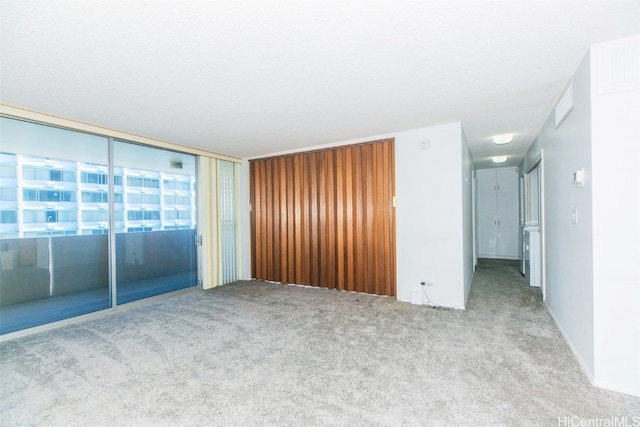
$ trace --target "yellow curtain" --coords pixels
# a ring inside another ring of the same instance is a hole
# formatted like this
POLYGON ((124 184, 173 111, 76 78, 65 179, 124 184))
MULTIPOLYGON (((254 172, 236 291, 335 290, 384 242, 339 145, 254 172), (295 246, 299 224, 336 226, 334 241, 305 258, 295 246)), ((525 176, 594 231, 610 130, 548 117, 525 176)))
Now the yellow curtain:
MULTIPOLYGON (((197 222, 198 234, 201 240, 198 250, 198 279, 203 289, 209 289, 236 280, 237 274, 241 271, 240 238, 237 203, 231 203, 236 206, 230 226, 228 191, 220 190, 220 183, 224 188, 225 182, 221 177, 228 168, 229 162, 224 160, 200 156, 198 160, 198 213, 197 222), (229 227, 235 231, 235 238, 229 239, 229 227), (223 242, 223 235, 226 231, 227 240, 223 242), (221 213, 221 209, 226 209, 225 214, 221 213), (223 230, 223 221, 227 228, 223 230), (226 270, 226 276, 222 275, 226 270)), ((232 198, 237 198, 238 167, 236 163, 233 168, 233 179, 236 192, 232 198)), ((227 174, 227 184, 229 175, 227 174)))
POLYGON ((221 285, 220 253, 218 209, 217 184, 217 159, 200 156, 198 160, 198 216, 197 221, 198 233, 201 238, 201 243, 198 248, 198 276, 203 289, 209 289, 221 285))

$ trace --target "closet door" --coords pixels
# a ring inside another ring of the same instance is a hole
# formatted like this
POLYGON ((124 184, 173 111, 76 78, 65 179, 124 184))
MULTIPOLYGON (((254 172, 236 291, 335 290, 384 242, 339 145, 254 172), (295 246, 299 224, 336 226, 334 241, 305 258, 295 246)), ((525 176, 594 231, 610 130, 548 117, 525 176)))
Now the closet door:
POLYGON ((395 253, 394 162, 394 141, 390 139, 320 151, 294 154, 250 161, 251 185, 252 277, 264 280, 394 296, 396 291, 395 253))
POLYGON ((518 178, 516 168, 507 168, 503 169, 477 170, 478 190, 477 212, 478 224, 478 257, 485 258, 518 259, 519 255, 518 187, 518 178))
POLYGON ((477 170, 478 195, 477 204, 478 236, 478 256, 482 258, 495 257, 498 251, 497 218, 496 184, 495 171, 491 170, 477 170))
POLYGON ((504 169, 495 169, 495 175, 496 191, 500 192, 504 194, 513 193, 517 194, 518 188, 518 175, 516 170, 512 168, 508 168, 504 169))
POLYGON ((519 255, 519 240, 518 195, 518 179, 517 172, 513 169, 506 169, 502 170, 496 170, 497 195, 498 230, 498 245, 497 258, 517 259, 519 255))

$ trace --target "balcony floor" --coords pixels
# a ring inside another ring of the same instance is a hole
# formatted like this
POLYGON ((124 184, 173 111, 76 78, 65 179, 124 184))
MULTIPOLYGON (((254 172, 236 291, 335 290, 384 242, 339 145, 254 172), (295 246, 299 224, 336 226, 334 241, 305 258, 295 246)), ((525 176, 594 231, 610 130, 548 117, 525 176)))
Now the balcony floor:
MULTIPOLYGON (((110 308, 111 304, 110 292, 108 287, 93 289, 65 295, 31 301, 0 308, 0 335, 50 323, 110 308)), ((184 272, 146 279, 125 282, 118 284, 117 296, 119 305, 162 294, 195 286, 197 282, 196 270, 184 272)))

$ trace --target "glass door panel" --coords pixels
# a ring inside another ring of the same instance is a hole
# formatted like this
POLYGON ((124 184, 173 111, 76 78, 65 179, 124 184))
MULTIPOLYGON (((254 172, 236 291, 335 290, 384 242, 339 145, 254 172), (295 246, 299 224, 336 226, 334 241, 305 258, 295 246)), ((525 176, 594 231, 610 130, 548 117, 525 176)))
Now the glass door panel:
POLYGON ((195 239, 196 235, 195 156, 166 150, 142 146, 122 141, 114 141, 114 172, 117 178, 116 196, 121 202, 116 207, 116 287, 117 303, 121 304, 197 285, 197 269, 195 239))
POLYGON ((109 267, 108 138, 4 117, 0 118, 0 335, 104 309, 111 307, 109 279, 109 267), (86 176, 102 177, 98 182, 89 181, 86 176), (95 198, 88 198, 85 194, 93 194, 95 198))

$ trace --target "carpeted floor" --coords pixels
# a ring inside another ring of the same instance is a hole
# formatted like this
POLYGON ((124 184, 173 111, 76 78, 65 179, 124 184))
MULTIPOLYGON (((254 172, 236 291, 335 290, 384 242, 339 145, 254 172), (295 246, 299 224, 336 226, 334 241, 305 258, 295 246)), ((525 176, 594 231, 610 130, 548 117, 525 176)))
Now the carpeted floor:
POLYGON ((640 399, 591 386, 544 307, 538 289, 527 287, 514 262, 482 260, 477 268, 466 311, 440 310, 398 302, 390 298, 258 282, 242 282, 208 291, 196 291, 69 326, 0 343, 0 426, 61 425, 281 425, 457 425, 558 426, 559 417, 590 419, 640 415, 640 399))

